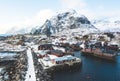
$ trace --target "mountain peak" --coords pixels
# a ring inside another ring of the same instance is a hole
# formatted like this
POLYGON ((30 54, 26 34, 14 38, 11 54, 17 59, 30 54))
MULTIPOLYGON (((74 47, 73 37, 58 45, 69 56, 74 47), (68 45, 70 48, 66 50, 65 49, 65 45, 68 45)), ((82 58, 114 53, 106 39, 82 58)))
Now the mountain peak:
POLYGON ((52 33, 50 34, 54 34, 60 32, 65 31, 69 29, 71 30, 74 29, 78 29, 79 27, 80 31, 79 29, 80 32, 84 30, 81 30, 84 28, 85 30, 85 27, 88 33, 92 33, 93 32, 88 30, 91 29, 95 30, 94 31, 94 32, 99 30, 98 29, 94 27, 91 23, 87 18, 88 17, 83 16, 85 15, 80 15, 74 10, 71 11, 66 12, 62 13, 57 14, 59 15, 54 16, 51 18, 49 19, 51 20, 46 20, 46 22, 38 29, 40 30, 36 29, 33 34, 44 34, 49 31, 50 32, 52 33))

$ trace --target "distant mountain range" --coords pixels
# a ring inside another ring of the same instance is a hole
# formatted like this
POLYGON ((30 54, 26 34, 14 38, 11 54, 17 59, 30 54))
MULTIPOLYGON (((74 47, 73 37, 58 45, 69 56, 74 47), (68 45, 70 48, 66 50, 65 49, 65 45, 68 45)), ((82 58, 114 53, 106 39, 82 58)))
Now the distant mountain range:
POLYGON ((23 34, 30 33, 33 27, 29 26, 30 27, 22 27, 20 28, 14 27, 7 31, 6 34, 16 35, 17 34, 23 34))
POLYGON ((11 34, 0 34, 0 37, 4 37, 11 36, 11 34))
POLYGON ((101 19, 95 20, 93 20, 92 23, 94 25, 99 29, 102 31, 107 32, 120 32, 120 20, 112 19, 108 19, 110 18, 106 19, 103 19, 99 20, 101 19))

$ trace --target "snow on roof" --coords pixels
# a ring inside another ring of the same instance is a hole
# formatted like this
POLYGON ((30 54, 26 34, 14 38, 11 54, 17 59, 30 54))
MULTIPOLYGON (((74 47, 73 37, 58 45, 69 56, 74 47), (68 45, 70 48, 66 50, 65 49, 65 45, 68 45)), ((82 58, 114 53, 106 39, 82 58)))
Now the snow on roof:
POLYGON ((54 59, 59 58, 57 56, 53 55, 48 55, 50 59, 54 59))
POLYGON ((56 58, 55 61, 59 61, 66 60, 71 60, 77 58, 70 55, 66 55, 66 56, 56 58))
POLYGON ((67 60, 67 58, 61 57, 57 58, 54 60, 57 61, 67 60))
POLYGON ((60 51, 65 52, 65 49, 63 47, 59 47, 53 46, 53 49, 58 50, 62 50, 60 51))

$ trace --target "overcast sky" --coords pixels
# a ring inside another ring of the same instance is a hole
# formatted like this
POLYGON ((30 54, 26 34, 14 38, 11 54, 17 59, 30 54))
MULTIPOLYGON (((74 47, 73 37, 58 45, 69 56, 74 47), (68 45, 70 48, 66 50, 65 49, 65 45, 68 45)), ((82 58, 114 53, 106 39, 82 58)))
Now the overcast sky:
POLYGON ((0 34, 4 33, 8 30, 14 27, 18 28, 31 26, 42 25, 45 20, 48 19, 58 13, 61 12, 74 9, 75 10, 79 13, 84 15, 90 19, 90 20, 95 18, 102 17, 106 17, 119 16, 120 14, 120 0, 0 0, 0 34))

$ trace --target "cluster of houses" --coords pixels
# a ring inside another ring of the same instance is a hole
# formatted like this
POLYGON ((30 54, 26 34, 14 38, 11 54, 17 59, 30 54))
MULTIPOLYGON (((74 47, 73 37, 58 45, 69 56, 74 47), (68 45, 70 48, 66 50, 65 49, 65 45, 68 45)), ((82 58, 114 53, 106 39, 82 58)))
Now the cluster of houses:
POLYGON ((59 45, 47 44, 43 44, 39 46, 38 45, 38 50, 35 51, 39 59, 39 62, 43 62, 41 63, 46 67, 50 67, 58 65, 67 64, 77 62, 81 62, 81 59, 73 56, 73 53, 69 53, 67 52, 66 54, 65 49, 64 47, 60 47, 59 45))
POLYGON ((36 52, 39 58, 42 59, 43 63, 47 66, 49 65, 50 66, 56 64, 63 64, 67 62, 72 62, 76 61, 77 57, 72 56, 74 55, 73 52, 75 51, 79 51, 85 48, 95 49, 96 48, 100 48, 100 51, 106 53, 113 53, 111 54, 115 53, 115 50, 119 50, 119 48, 118 44, 113 44, 112 42, 113 38, 117 35, 113 34, 105 33, 101 33, 95 34, 97 33, 92 33, 87 35, 81 36, 83 35, 75 36, 77 35, 73 36, 75 35, 69 37, 65 35, 57 36, 58 35, 54 36, 56 35, 51 36, 48 40, 48 38, 44 38, 39 41, 39 44, 42 44, 38 46, 38 50, 36 52), (88 45, 82 45, 86 43, 86 41, 90 41, 88 43, 88 45), (46 41, 49 41, 49 44, 47 44, 48 42, 46 44, 46 41), (47 62, 49 63, 45 63, 45 61, 47 62))

